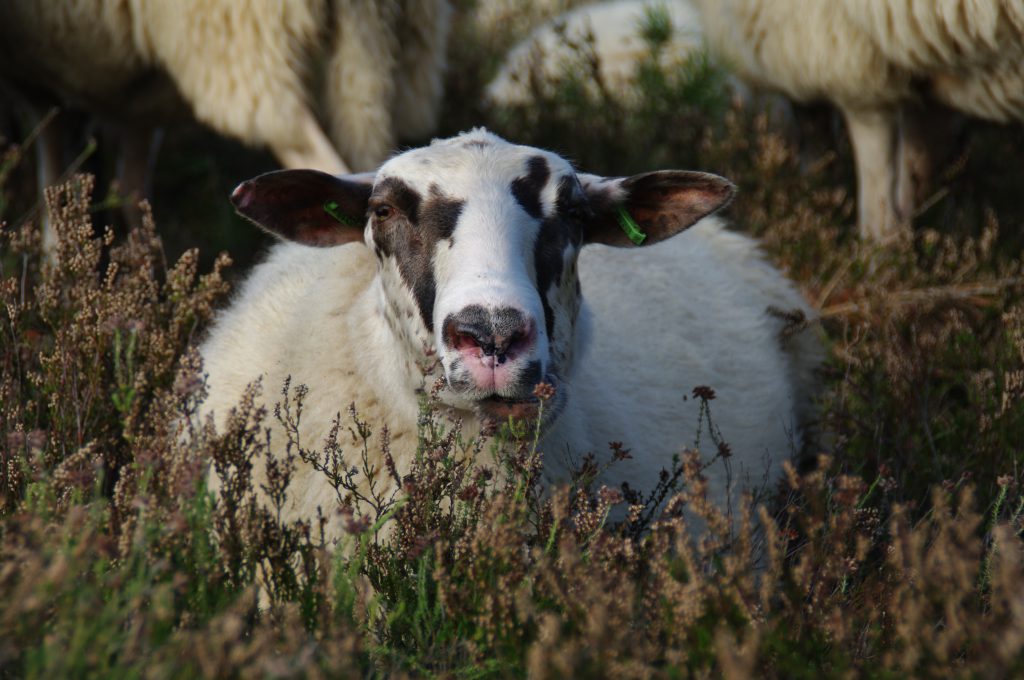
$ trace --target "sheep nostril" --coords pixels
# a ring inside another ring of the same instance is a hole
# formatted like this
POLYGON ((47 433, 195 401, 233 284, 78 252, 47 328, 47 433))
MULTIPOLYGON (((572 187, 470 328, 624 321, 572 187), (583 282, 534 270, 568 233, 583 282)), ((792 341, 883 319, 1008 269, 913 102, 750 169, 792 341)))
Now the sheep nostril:
POLYGON ((452 336, 453 340, 452 345, 459 350, 466 350, 481 347, 483 347, 477 336, 471 333, 459 332, 452 336))
POLYGON ((478 315, 472 306, 458 315, 449 316, 444 328, 446 342, 451 348, 461 352, 478 352, 485 357, 493 357, 496 364, 503 364, 530 349, 535 340, 534 325, 519 312, 512 310, 500 310, 489 317, 482 309, 478 315), (495 327, 500 327, 504 333, 495 333, 495 327))

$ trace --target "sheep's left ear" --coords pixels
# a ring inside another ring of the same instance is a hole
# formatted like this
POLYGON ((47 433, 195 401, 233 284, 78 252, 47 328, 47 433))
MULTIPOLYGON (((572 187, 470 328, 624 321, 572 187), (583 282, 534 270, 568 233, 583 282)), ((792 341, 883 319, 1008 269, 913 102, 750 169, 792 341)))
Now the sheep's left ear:
POLYGON ((362 240, 368 203, 374 179, 374 173, 336 176, 314 170, 291 169, 266 173, 242 183, 232 192, 231 201, 238 213, 258 226, 280 238, 313 246, 326 247, 362 240))
POLYGON ((623 178, 608 178, 585 174, 577 175, 594 215, 585 230, 584 241, 615 246, 649 245, 669 238, 691 226, 702 218, 726 206, 735 194, 735 186, 727 180, 714 174, 690 171, 670 171, 651 172, 623 178))

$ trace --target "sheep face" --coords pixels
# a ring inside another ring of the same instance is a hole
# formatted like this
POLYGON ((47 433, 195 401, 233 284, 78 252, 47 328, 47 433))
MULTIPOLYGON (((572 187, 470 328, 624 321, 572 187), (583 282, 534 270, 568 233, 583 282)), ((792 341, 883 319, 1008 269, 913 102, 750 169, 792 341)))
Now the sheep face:
MULTIPOLYGON (((537 149, 512 145, 488 134, 474 133, 402 154, 381 167, 369 202, 371 217, 365 238, 379 258, 386 297, 397 304, 408 334, 428 344, 438 357, 449 387, 444 396, 453 405, 493 417, 530 415, 535 408, 534 388, 541 382, 557 386, 569 368, 575 325, 580 303, 576 264, 588 208, 585 193, 571 166, 561 157, 537 149)), ((545 412, 552 417, 565 401, 565 391, 557 389, 545 412)))
POLYGON ((509 143, 481 129, 396 156, 371 175, 336 178, 312 171, 285 171, 262 176, 241 185, 231 197, 240 213, 276 234, 311 245, 328 246, 361 241, 377 255, 381 311, 399 345, 421 362, 436 355, 447 381, 446 402, 486 418, 527 417, 536 413, 535 386, 545 382, 555 389, 544 410, 545 420, 556 417, 569 395, 563 379, 571 371, 577 319, 582 299, 576 264, 579 250, 590 242, 625 247, 655 243, 681 231, 728 201, 733 187, 722 178, 701 173, 669 171, 612 179, 577 173, 568 162, 553 153, 509 143))

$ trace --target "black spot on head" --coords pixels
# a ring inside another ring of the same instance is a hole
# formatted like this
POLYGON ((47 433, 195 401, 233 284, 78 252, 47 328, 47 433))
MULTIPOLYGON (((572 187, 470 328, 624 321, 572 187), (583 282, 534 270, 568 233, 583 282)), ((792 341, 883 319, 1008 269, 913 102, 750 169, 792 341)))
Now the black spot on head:
POLYGON ((548 338, 552 337, 554 322, 554 312, 547 298, 550 287, 561 283, 564 271, 564 254, 569 247, 578 247, 582 240, 582 220, 586 218, 586 206, 582 202, 582 196, 574 176, 568 174, 559 181, 558 195, 555 213, 542 221, 535 245, 534 253, 538 292, 540 295, 545 315, 545 322, 548 338))
MULTIPOLYGON (((545 320, 545 328, 549 339, 553 336, 554 326, 554 312, 552 307, 548 298, 548 293, 553 277, 542 274, 539 250, 535 257, 538 262, 537 268, 538 272, 538 279, 537 286, 540 296, 544 312, 545 320)), ((548 268, 551 268, 549 263, 548 268)))
POLYGON ((550 175, 550 171, 546 159, 541 156, 533 156, 527 162, 527 175, 515 179, 511 184, 510 190, 517 201, 530 216, 538 219, 542 217, 542 209, 540 193, 546 184, 550 175))
POLYGON ((403 281, 411 291, 422 319, 428 331, 433 332, 432 314, 436 295, 436 282, 433 270, 433 258, 436 246, 440 240, 450 238, 464 206, 464 201, 447 196, 436 186, 432 186, 428 197, 424 200, 420 193, 398 178, 387 178, 378 184, 371 199, 371 207, 382 202, 392 206, 399 211, 384 221, 373 219, 373 234, 378 257, 394 257, 403 281))
POLYGON ((574 245, 578 246, 582 243, 584 226, 585 222, 593 218, 593 213, 575 176, 571 174, 562 177, 559 181, 556 202, 556 211, 567 229, 569 238, 574 245))
POLYGON ((439 238, 451 238, 466 201, 445 195, 437 185, 431 185, 430 198, 424 203, 422 208, 419 227, 424 233, 431 234, 436 233, 439 238))
POLYGON ((400 261, 399 268, 403 278, 412 289, 413 295, 425 326, 429 332, 433 332, 433 322, 432 318, 434 302, 436 295, 436 282, 433 272, 433 260, 431 256, 427 261, 419 260, 409 263, 404 266, 400 261))

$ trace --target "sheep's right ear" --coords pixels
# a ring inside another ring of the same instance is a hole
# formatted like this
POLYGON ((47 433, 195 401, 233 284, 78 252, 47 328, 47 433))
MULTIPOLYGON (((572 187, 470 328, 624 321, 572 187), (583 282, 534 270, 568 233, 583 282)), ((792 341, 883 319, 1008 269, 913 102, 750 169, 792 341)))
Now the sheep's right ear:
POLYGON ((232 192, 230 200, 238 213, 263 229, 281 238, 313 246, 326 247, 362 240, 365 225, 368 200, 372 189, 374 174, 368 173, 338 177, 315 170, 282 170, 264 174, 242 183, 232 192))

